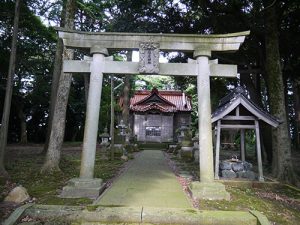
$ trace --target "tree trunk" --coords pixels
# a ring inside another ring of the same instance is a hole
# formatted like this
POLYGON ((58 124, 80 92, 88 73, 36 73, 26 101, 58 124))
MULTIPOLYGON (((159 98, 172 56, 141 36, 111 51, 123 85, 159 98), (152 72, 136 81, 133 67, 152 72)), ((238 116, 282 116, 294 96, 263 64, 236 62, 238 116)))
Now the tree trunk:
POLYGON ((84 85, 85 97, 86 105, 88 101, 89 84, 90 80, 90 76, 91 75, 87 74, 82 75, 84 76, 84 85))
POLYGON ((269 92, 270 104, 271 113, 282 121, 280 125, 272 130, 273 161, 272 170, 274 176, 283 181, 293 183, 295 182, 295 176, 292 165, 291 156, 291 141, 289 136, 288 125, 285 103, 285 99, 284 86, 280 62, 279 45, 278 28, 276 7, 278 6, 278 2, 275 3, 265 8, 265 34, 266 56, 266 69, 269 92))
MULTIPOLYGON (((122 116, 124 123, 127 127, 129 124, 129 106, 130 102, 129 98, 130 90, 130 77, 129 75, 125 75, 124 81, 123 98, 122 116)), ((127 57, 127 61, 132 61, 132 51, 128 51, 126 55, 127 57)))
POLYGON ((51 89, 51 94, 50 98, 49 111, 48 126, 47 131, 46 138, 43 150, 41 154, 45 154, 47 151, 49 145, 50 135, 52 127, 52 123, 54 112, 55 105, 56 101, 57 92, 59 80, 62 68, 63 43, 62 39, 59 38, 57 41, 55 58, 54 65, 52 80, 51 89))
POLYGON ((299 150, 300 150, 300 81, 295 81, 294 84, 294 101, 295 113, 296 127, 295 136, 296 149, 299 150))
MULTIPOLYGON (((241 84, 245 85, 249 93, 251 100, 263 109, 262 101, 260 97, 261 95, 260 91, 261 89, 260 80, 260 76, 259 74, 255 74, 255 79, 253 80, 251 79, 250 74, 251 73, 245 73, 240 75, 241 84)), ((271 128, 264 126, 261 122, 260 127, 261 142, 262 158, 264 163, 270 162, 271 164, 271 157, 272 147, 270 141, 268 140, 269 136, 268 137, 268 132, 271 132, 271 128)))
POLYGON ((16 0, 15 7, 15 13, 13 30, 12 43, 11 51, 10 55, 9 68, 7 80, 6 90, 5 97, 3 112, 1 124, 0 135, 0 176, 8 176, 8 174, 4 166, 4 160, 5 150, 7 143, 8 128, 11 104, 12 95, 13 89, 13 78, 15 73, 16 61, 17 42, 18 30, 19 21, 20 9, 20 0, 16 0))
MULTIPOLYGON (((50 173, 53 171, 60 171, 59 165, 62 145, 63 144, 65 129, 65 124, 66 112, 69 94, 70 89, 71 85, 72 75, 71 73, 64 73, 62 72, 60 77, 58 89, 58 93, 55 106, 53 118, 51 127, 49 143, 46 156, 46 159, 42 168, 42 173, 50 173)), ((70 52, 70 59, 72 59, 73 54, 73 50, 69 50, 70 52)))
MULTIPOLYGON (((56 102, 54 106, 54 112, 51 127, 49 143, 47 150, 46 159, 42 168, 41 172, 46 173, 51 173, 49 172, 60 170, 59 167, 60 158, 61 154, 61 150, 64 138, 65 128, 65 124, 66 112, 69 94, 71 85, 72 77, 72 73, 64 73, 61 71, 58 87, 57 91, 56 102)), ((73 29, 74 25, 74 19, 76 3, 76 0, 68 0, 66 4, 65 27, 69 29, 73 29)), ((74 55, 74 50, 64 49, 64 55, 63 59, 73 59, 74 55)))
MULTIPOLYGON (((23 144, 27 144, 28 140, 27 139, 27 131, 26 116, 24 112, 24 104, 21 102, 19 102, 17 107, 18 115, 18 116, 20 120, 20 129, 21 127, 20 136, 20 143, 23 144)), ((21 100, 22 102, 22 99, 21 100)))

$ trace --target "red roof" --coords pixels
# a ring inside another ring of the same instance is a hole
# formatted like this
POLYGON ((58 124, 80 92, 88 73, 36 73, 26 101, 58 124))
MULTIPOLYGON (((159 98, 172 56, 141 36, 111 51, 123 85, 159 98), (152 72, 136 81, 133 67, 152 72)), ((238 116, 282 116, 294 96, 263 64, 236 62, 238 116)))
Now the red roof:
MULTIPOLYGON (((170 91, 162 90, 158 90, 155 88, 151 91, 145 90, 136 91, 134 95, 130 100, 130 110, 136 112, 145 112, 151 110, 158 110, 162 112, 191 112, 192 110, 191 101, 191 97, 180 91, 176 91, 174 90, 170 91)), ((122 106, 123 98, 120 98, 120 106, 122 106)))

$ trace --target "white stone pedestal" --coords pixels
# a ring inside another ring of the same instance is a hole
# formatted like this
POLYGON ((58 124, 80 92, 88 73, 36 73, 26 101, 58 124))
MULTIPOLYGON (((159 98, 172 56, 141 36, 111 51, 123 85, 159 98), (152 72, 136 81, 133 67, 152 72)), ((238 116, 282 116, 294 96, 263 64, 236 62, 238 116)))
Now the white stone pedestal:
POLYGON ((97 178, 93 179, 74 178, 74 179, 69 180, 67 186, 63 187, 63 189, 59 197, 64 198, 82 198, 84 197, 89 198, 96 199, 103 190, 104 190, 105 186, 103 183, 102 179, 97 178))
POLYGON ((192 198, 198 200, 204 199, 207 200, 230 200, 230 195, 225 189, 225 185, 221 183, 217 182, 192 182, 190 186, 190 189, 192 194, 192 198))

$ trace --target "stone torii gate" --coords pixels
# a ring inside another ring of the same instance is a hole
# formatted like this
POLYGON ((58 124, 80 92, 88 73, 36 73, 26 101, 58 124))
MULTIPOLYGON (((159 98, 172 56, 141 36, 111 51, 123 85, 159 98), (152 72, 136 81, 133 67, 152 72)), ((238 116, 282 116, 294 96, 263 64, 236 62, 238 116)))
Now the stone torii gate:
POLYGON ((223 184, 214 181, 214 174, 211 117, 210 86, 210 76, 225 77, 237 77, 237 65, 226 65, 218 64, 218 60, 208 60, 211 56, 212 51, 236 51, 244 41, 245 37, 249 34, 249 31, 236 33, 217 35, 166 34, 138 33, 105 33, 107 32, 93 33, 67 30, 61 28, 57 28, 59 37, 63 39, 64 46, 70 48, 89 48, 93 58, 85 58, 85 60, 64 60, 63 65, 63 72, 70 73, 90 73, 90 82, 82 153, 80 177, 70 180, 68 185, 63 188, 62 197, 97 197, 102 187, 102 179, 94 179, 94 169, 97 137, 103 74, 155 74, 164 75, 197 76, 198 111, 199 119, 199 148, 200 182, 194 182, 191 186, 192 193, 194 198, 203 199, 229 199, 229 193, 226 192, 223 184), (193 52, 194 60, 188 60, 188 63, 159 63, 159 50, 168 52, 172 51, 193 52), (128 62, 112 61, 112 57, 107 57, 109 50, 139 50, 140 54, 140 62, 128 62))

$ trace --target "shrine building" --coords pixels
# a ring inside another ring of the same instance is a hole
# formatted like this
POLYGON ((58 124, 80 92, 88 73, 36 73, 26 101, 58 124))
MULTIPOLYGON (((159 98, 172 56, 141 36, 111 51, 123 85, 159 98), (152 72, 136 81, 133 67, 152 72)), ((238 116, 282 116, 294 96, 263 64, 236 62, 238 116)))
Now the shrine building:
MULTIPOLYGON (((192 113, 191 97, 186 95, 184 92, 176 90, 157 90, 155 87, 152 91, 146 90, 142 90, 136 91, 134 95, 130 100, 130 126, 133 130, 133 134, 137 136, 137 141, 146 142, 172 142, 177 140, 177 130, 182 127, 189 127, 191 122, 191 111, 192 113)), ((119 103, 122 108, 123 105, 123 100, 121 97, 119 103)))

